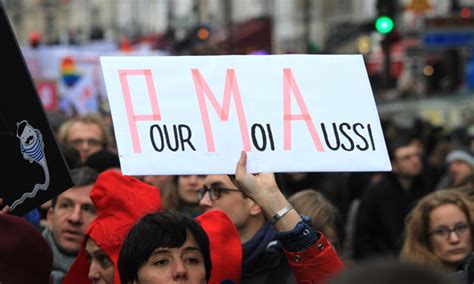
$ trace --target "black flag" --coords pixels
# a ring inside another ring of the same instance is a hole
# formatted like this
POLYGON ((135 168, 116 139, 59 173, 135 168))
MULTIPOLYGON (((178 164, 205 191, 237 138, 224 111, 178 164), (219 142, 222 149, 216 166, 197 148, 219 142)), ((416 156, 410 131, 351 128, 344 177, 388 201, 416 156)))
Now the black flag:
POLYGON ((44 203, 72 186, 71 177, 67 165, 54 137, 53 132, 30 75, 15 37, 6 13, 3 2, 0 2, 1 9, 0 16, 0 26, 2 38, 2 53, 4 57, 2 64, 2 94, 0 100, 0 162, 4 164, 0 168, 0 175, 2 184, 0 188, 0 197, 4 199, 3 205, 9 205, 11 209, 10 213, 16 215, 22 215, 44 203))

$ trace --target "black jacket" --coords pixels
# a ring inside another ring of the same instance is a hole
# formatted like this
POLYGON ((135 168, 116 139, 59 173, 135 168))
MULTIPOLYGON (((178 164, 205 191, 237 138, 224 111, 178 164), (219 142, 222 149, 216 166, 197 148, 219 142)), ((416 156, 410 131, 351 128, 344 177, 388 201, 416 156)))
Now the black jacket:
POLYGON ((282 284, 291 284, 296 282, 289 265, 285 254, 280 248, 273 246, 268 248, 250 263, 249 264, 246 270, 242 271, 242 275, 241 284, 263 284, 267 283, 282 284))
POLYGON ((296 283, 290 268, 285 254, 280 244, 276 240, 276 233, 273 227, 267 222, 259 230, 249 241, 243 244, 243 254, 241 284, 253 283, 257 284, 274 283, 279 284, 296 283))
POLYGON ((402 245, 403 238, 404 222, 407 215, 414 206, 418 199, 430 192, 432 188, 421 176, 415 179, 411 187, 407 190, 402 188, 396 177, 393 173, 387 173, 380 182, 367 190, 361 199, 357 214, 354 238, 354 258, 357 259, 380 256, 398 256, 402 245))

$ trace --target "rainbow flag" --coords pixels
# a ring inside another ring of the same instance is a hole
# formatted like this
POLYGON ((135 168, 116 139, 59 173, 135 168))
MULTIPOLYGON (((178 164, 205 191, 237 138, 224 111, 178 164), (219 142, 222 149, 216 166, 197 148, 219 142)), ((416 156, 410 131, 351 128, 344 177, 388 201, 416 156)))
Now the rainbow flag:
POLYGON ((61 76, 63 81, 68 87, 72 87, 80 78, 81 77, 79 73, 77 72, 76 67, 74 61, 72 57, 64 57, 61 63, 61 76))

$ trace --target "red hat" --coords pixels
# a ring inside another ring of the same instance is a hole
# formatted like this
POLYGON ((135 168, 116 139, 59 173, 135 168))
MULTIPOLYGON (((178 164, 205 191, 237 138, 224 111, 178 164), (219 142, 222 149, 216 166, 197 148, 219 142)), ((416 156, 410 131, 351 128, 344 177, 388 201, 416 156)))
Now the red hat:
POLYGON ((52 269, 53 255, 51 250, 48 244, 36 227, 26 220, 20 217, 6 214, 0 214, 0 283, 10 284, 33 283, 46 284, 50 283, 50 277, 52 269))
MULTIPOLYGON (((88 226, 86 233, 86 237, 92 238, 103 251, 107 254, 114 264, 114 270, 115 276, 114 283, 120 283, 119 273, 117 263, 121 247, 126 236, 130 228, 145 214, 159 210, 162 206, 160 192, 156 187, 147 184, 135 178, 128 176, 123 176, 120 172, 113 170, 108 170, 100 174, 91 192, 91 198, 97 210, 98 214, 97 218, 88 226)), ((82 247, 78 256, 69 270, 63 283, 65 284, 72 283, 76 284, 85 283, 91 283, 88 279, 89 264, 87 260, 87 254, 85 250, 85 242, 83 242, 82 247)))
POLYGON ((212 267, 211 271, 210 284, 229 283, 240 283, 241 270, 242 266, 242 246, 239 234, 235 226, 226 214, 220 210, 211 210, 195 218, 201 225, 209 238, 212 267))

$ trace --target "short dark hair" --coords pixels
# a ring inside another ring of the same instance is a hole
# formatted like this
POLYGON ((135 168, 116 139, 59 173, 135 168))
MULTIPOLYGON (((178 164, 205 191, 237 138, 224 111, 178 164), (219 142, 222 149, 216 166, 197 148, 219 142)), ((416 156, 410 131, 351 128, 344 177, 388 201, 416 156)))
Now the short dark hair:
POLYGON ((413 140, 411 136, 404 134, 400 134, 400 136, 399 136, 393 140, 387 142, 387 147, 390 160, 391 161, 395 161, 396 159, 396 152, 399 148, 406 147, 413 143, 413 140))
MULTIPOLYGON (((71 178, 73 183, 73 187, 80 187, 88 185, 94 185, 98 177, 98 172, 95 170, 87 166, 82 166, 80 167, 71 169, 70 172, 71 178)), ((56 204, 58 196, 55 196, 52 200, 52 204, 51 208, 55 209, 54 208, 56 204)))
POLYGON ((127 235, 120 252, 118 260, 118 266, 121 283, 127 283, 138 279, 138 271, 140 267, 148 261, 154 250, 160 247, 174 248, 182 246, 188 237, 188 230, 192 235, 197 243, 204 258, 204 262, 206 273, 206 278, 209 282, 211 269, 210 246, 208 236, 197 221, 178 212, 172 211, 158 211, 160 212, 150 213, 144 216, 132 227, 127 235))
POLYGON ((59 143, 58 145, 69 168, 70 169, 72 169, 77 168, 83 165, 81 159, 80 153, 78 149, 71 144, 69 143, 59 143))
POLYGON ((115 168, 120 168, 120 163, 118 154, 108 149, 103 149, 89 155, 84 162, 84 165, 88 166, 94 169, 99 173, 101 173, 108 169, 115 168))

